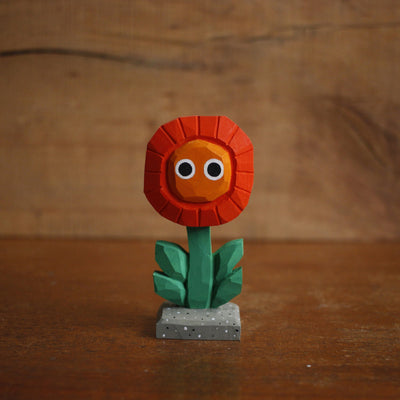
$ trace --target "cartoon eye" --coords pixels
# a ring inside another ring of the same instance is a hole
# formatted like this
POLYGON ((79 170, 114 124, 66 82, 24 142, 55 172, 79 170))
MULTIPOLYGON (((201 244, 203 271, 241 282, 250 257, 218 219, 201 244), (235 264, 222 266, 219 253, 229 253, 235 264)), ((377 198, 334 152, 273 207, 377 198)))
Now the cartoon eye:
POLYGON ((183 179, 189 179, 194 176, 195 172, 195 166, 192 160, 188 159, 182 159, 177 162, 175 167, 175 171, 178 176, 179 177, 183 179))
POLYGON ((215 181, 221 179, 224 174, 224 168, 223 164, 220 160, 216 159, 209 159, 204 165, 204 173, 207 178, 215 181))

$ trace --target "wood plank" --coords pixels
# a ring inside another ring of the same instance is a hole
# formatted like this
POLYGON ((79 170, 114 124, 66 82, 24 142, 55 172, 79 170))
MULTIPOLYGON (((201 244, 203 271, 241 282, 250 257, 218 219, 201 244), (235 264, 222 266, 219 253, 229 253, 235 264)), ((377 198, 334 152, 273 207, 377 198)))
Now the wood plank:
POLYGON ((1 240, 0 249, 0 397, 7 399, 59 399, 96 398, 175 399, 180 398, 217 399, 247 398, 256 399, 398 399, 400 395, 400 353, 398 311, 400 306, 400 244, 281 244, 245 243, 243 292, 235 301, 240 305, 243 329, 241 342, 212 342, 168 341, 155 339, 156 310, 163 300, 153 293, 151 274, 156 267, 153 258, 154 243, 147 241, 91 241, 1 240))
POLYGON ((231 117, 252 139, 255 146, 255 187, 249 206, 240 218, 228 225, 214 230, 215 236, 242 235, 256 239, 348 239, 355 240, 398 239, 400 235, 400 82, 400 4, 393 0, 386 0, 373 5, 369 1, 327 2, 238 2, 171 2, 43 1, 16 0, 0 2, 0 108, 2 112, 0 142, 0 235, 91 237, 137 237, 184 236, 184 230, 159 217, 147 203, 141 192, 145 145, 159 125, 180 115, 203 114, 222 114, 231 117))

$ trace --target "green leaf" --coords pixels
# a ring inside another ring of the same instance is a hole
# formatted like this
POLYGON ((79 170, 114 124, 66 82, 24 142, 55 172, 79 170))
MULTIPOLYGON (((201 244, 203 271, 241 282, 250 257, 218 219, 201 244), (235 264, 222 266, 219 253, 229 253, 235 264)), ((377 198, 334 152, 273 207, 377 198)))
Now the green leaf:
POLYGON ((153 273, 154 287, 155 293, 156 293, 165 299, 174 303, 180 306, 185 306, 186 290, 182 282, 181 282, 169 277, 162 273, 157 271, 153 273))
POLYGON ((217 285, 221 282, 230 274, 237 263, 239 262, 243 255, 243 239, 237 239, 229 242, 225 244, 213 254, 214 260, 215 276, 215 280, 217 285))
POLYGON ((226 303, 239 294, 240 294, 242 286, 242 267, 240 267, 235 269, 234 271, 223 280, 217 288, 212 302, 212 307, 215 308, 226 303))
POLYGON ((169 242, 165 241, 157 241, 155 248, 155 257, 156 261, 165 274, 172 278, 182 282, 186 280, 188 268, 188 253, 180 246, 174 243, 169 242))

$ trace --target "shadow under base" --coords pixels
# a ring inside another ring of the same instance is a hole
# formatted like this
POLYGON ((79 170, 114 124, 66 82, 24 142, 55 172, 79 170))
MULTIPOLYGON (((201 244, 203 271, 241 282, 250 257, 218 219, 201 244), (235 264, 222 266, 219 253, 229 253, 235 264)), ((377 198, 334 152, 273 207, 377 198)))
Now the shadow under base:
POLYGON ((161 306, 158 312, 156 327, 156 337, 162 339, 210 340, 240 340, 241 330, 241 326, 239 306, 231 302, 225 304, 217 308, 211 309, 193 309, 180 307, 168 302, 164 302, 161 306))

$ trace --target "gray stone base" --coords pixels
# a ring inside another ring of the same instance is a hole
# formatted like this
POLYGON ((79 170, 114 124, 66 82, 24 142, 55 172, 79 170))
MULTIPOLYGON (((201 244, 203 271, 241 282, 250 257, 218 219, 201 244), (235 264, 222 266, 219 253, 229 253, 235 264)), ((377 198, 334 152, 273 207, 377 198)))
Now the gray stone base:
POLYGON ((241 326, 239 306, 233 303, 227 303, 215 309, 194 309, 179 307, 171 303, 165 302, 161 306, 158 312, 156 327, 156 337, 162 339, 177 339, 200 340, 240 340, 241 330, 241 326))

